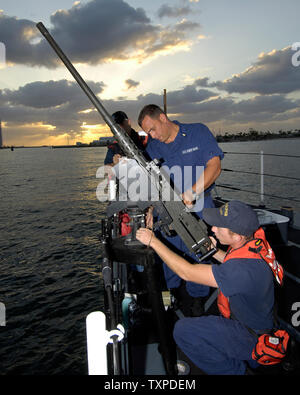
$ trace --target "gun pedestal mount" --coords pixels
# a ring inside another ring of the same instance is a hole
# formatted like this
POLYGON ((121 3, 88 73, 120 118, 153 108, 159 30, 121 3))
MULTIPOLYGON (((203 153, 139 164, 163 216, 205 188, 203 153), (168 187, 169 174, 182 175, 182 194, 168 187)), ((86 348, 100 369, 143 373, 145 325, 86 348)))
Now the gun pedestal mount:
POLYGON ((124 238, 113 239, 110 246, 111 254, 112 252, 111 258, 115 261, 128 265, 136 264, 144 266, 144 272, 138 274, 144 276, 148 296, 151 306, 151 314, 157 332, 160 348, 164 364, 167 375, 177 375, 176 366, 176 346, 172 334, 172 329, 169 324, 169 320, 166 316, 167 313, 165 309, 162 297, 162 290, 161 285, 162 281, 159 266, 156 260, 154 251, 142 245, 138 246, 126 245, 124 238))

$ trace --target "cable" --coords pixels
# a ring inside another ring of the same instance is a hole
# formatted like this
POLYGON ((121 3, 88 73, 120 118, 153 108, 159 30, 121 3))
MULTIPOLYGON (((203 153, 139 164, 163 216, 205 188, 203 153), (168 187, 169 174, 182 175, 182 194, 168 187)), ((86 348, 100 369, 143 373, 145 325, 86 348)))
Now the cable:
MULTIPOLYGON (((224 185, 220 184, 216 184, 217 187, 227 188, 228 189, 240 191, 250 193, 256 194, 260 194, 259 192, 249 191, 250 190, 245 190, 238 188, 224 185)), ((283 199, 293 201, 299 203, 300 203, 300 200, 279 196, 277 196, 269 194, 264 193, 264 196, 266 196, 274 198, 283 199)))
POLYGON ((222 168, 222 171, 234 172, 241 173, 257 175, 261 175, 273 177, 282 178, 287 179, 300 181, 300 178, 286 176, 272 175, 274 174, 261 173, 255 172, 243 171, 230 169, 226 169, 222 168))
MULTIPOLYGON (((298 155, 291 155, 277 154, 263 153, 264 156, 272 156, 283 157, 296 158, 300 158, 300 156, 298 155)), ((261 155, 261 153, 250 152, 229 152, 223 151, 224 154, 233 154, 250 155, 261 155)))

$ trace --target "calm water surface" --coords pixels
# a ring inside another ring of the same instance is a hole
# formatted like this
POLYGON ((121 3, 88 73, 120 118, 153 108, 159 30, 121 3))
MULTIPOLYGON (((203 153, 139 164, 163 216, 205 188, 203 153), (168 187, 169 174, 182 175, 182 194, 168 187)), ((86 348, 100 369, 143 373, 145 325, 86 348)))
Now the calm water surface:
MULTIPOLYGON (((95 191, 99 181, 96 177, 96 170, 103 164, 106 148, 58 149, 41 148, 37 149, 17 149, 13 152, 6 150, 0 150, 0 302, 6 306, 6 326, 0 326, 0 374, 87 374, 85 326, 85 318, 89 312, 103 308, 103 292, 100 274, 100 252, 98 240, 101 219, 104 215, 105 203, 98 202, 95 191)), ((282 139, 260 142, 226 143, 219 144, 225 152, 260 152, 293 155, 300 155, 300 139, 282 139)), ((299 159, 265 156, 264 171, 268 173, 299 178, 299 159)), ((265 176, 265 193, 292 198, 299 201, 299 181, 283 180, 265 176)), ((217 183, 258 192, 260 176, 223 172, 217 183)), ((223 168, 260 172, 260 163, 257 156, 227 154, 223 162, 223 168)), ((260 195, 218 188, 219 195, 229 198, 235 198, 259 204, 260 195)), ((265 198, 265 202, 272 206, 291 205, 300 210, 300 203, 285 201, 281 199, 265 198)))
POLYGON ((1 261, 0 300, 6 306, 6 327, 0 327, 0 373, 5 374, 87 374, 85 338, 85 317, 90 311, 102 309, 103 294, 100 279, 98 232, 100 220, 105 208, 96 198, 95 191, 99 181, 95 177, 97 168, 103 163, 105 149, 95 148, 83 149, 44 149, 17 149, 13 152, 6 150, 0 151, 0 185, 1 197, 0 220, 0 257, 1 261))
MULTIPOLYGON (((300 211, 300 139, 295 139, 283 139, 259 141, 225 143, 219 144, 224 152, 228 152, 225 156, 222 165, 223 169, 232 169, 240 171, 248 171, 256 173, 260 173, 261 169, 261 161, 259 155, 242 155, 241 153, 259 153, 263 150, 263 173, 278 176, 282 176, 283 178, 264 176, 263 188, 265 194, 263 202, 267 207, 276 208, 283 206, 292 206, 296 211, 300 211), (276 156, 270 156, 266 154, 287 155, 286 157, 276 156), (279 196, 280 198, 272 198, 267 195, 279 196), (284 177, 296 178, 298 180, 292 180, 284 177), (237 152, 240 154, 231 154, 230 152, 237 152)), ((223 171, 216 183, 234 187, 243 190, 252 192, 246 192, 221 188, 217 188, 218 193, 223 197, 239 199, 252 204, 260 204, 261 179, 260 175, 235 172, 229 172, 223 171)))

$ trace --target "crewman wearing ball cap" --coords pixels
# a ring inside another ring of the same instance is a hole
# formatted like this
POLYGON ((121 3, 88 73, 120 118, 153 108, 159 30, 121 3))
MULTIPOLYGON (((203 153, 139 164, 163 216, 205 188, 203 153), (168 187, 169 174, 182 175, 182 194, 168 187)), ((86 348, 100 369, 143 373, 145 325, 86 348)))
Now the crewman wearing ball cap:
MULTIPOLYGON (((117 111, 112 114, 112 117, 115 123, 122 127, 125 132, 130 136, 132 140, 142 152, 145 148, 146 142, 144 136, 140 136, 131 126, 131 121, 128 117, 126 113, 122 111, 117 111)), ((114 166, 118 163, 120 159, 124 154, 121 149, 117 141, 114 141, 112 144, 108 145, 107 153, 104 161, 104 165, 114 166)))
MULTIPOLYGON (((139 229, 137 233, 137 239, 153 248, 156 252, 171 269, 186 281, 192 281, 219 289, 218 305, 221 314, 179 319, 175 325, 174 332, 174 338, 177 344, 187 357, 206 374, 231 374, 240 375, 245 374, 248 365, 253 368, 259 365, 251 359, 251 353, 258 339, 246 328, 250 328, 258 335, 273 328, 274 282, 274 276, 281 274, 274 269, 275 257, 271 258, 270 262, 265 258, 272 251, 265 237, 264 230, 260 228, 256 212, 250 206, 237 200, 233 200, 218 208, 204 208, 203 213, 203 219, 211 226, 215 236, 221 244, 230 246, 226 252, 219 249, 213 257, 220 263, 210 264, 192 264, 170 250, 148 229, 139 229)), ((218 241, 211 236, 212 244, 216 246, 218 241)))

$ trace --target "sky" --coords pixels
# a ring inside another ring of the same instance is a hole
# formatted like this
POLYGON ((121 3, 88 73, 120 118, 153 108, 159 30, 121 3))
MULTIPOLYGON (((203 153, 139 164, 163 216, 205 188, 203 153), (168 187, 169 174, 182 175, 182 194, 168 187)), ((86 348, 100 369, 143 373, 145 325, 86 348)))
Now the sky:
POLYGON ((111 134, 109 128, 36 27, 37 22, 43 23, 109 113, 119 110, 126 111, 136 131, 140 129, 136 122, 143 105, 154 103, 163 107, 163 89, 167 91, 167 112, 170 119, 185 123, 203 122, 216 134, 247 132, 251 129, 272 131, 300 129, 300 37, 299 24, 300 0, 84 0, 80 1, 68 0, 1 0, 0 9, 0 113, 4 145, 27 146, 74 144, 79 141, 87 143, 111 134))

